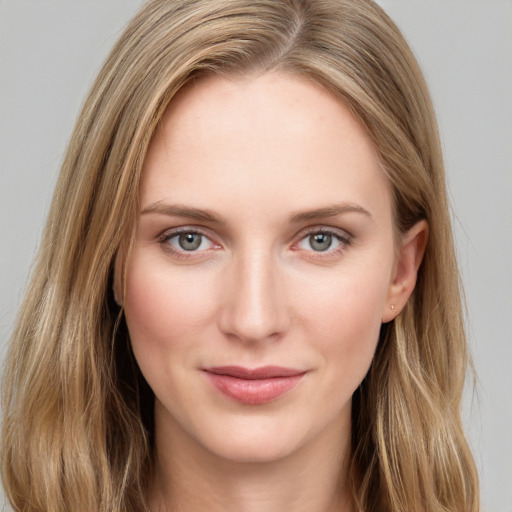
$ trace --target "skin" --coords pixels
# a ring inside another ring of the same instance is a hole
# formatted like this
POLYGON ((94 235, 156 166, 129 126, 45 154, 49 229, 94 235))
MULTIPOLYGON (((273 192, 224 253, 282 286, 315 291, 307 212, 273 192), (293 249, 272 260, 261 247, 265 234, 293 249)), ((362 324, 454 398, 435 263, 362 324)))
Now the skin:
POLYGON ((420 222, 395 245, 391 191, 380 167, 379 159, 365 131, 341 101, 307 80, 275 72, 241 79, 204 78, 188 86, 171 103, 151 143, 143 171, 141 209, 135 246, 126 264, 126 283, 116 278, 115 293, 122 299, 136 360, 155 394, 156 460, 151 493, 152 510, 273 512, 354 510, 346 483, 350 441, 351 398, 370 367, 382 322, 390 321, 399 313, 413 289, 426 239, 427 226, 420 222), (206 377, 203 367, 235 365, 251 368, 274 364, 307 372, 295 388, 269 403, 255 405, 240 403, 219 392, 206 377), (176 229, 195 234, 201 245, 195 250, 183 250, 176 229), (310 235, 331 232, 331 245, 321 252, 310 235), (214 218, 199 217, 196 209, 207 210, 214 218))

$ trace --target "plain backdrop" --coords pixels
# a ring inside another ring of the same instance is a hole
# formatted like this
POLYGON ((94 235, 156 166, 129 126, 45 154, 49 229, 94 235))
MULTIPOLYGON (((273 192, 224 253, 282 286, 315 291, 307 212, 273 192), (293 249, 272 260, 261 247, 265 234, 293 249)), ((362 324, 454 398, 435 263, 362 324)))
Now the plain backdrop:
MULTIPOLYGON (((468 303, 468 331, 479 379, 477 393, 468 390, 464 414, 471 443, 481 472, 483 512, 512 512, 512 98, 512 0, 380 0, 381 4, 401 27, 419 59, 429 83, 438 115, 445 155, 458 249, 468 303)), ((98 69, 126 22, 142 2, 138 0, 0 0, 0 359, 4 352, 42 228, 59 168, 77 112, 98 69)))

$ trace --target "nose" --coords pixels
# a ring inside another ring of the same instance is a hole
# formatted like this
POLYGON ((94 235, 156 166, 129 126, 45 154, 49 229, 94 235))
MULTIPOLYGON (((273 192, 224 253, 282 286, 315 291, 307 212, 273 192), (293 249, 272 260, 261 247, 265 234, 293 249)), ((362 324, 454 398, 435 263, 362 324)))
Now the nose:
POLYGON ((280 339, 288 329, 290 324, 290 316, 286 299, 286 292, 283 288, 278 266, 271 256, 259 253, 244 257, 235 258, 227 272, 228 276, 223 282, 223 293, 222 310, 220 316, 220 329, 227 336, 246 342, 259 342, 280 339))

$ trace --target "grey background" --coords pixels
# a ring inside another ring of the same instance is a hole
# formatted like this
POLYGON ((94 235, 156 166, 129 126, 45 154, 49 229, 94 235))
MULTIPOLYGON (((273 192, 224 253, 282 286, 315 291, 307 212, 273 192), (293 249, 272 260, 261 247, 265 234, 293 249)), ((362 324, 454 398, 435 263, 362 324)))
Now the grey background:
MULTIPOLYGON (((512 512, 512 186, 512 0, 379 0, 405 33, 419 59, 428 80, 437 110, 444 147, 459 255, 467 294, 470 341, 479 378, 477 394, 468 391, 464 411, 465 421, 480 470, 484 512, 512 512)), ((106 54, 141 0, 0 0, 0 359, 3 354, 39 238, 60 164, 79 107, 106 54)))

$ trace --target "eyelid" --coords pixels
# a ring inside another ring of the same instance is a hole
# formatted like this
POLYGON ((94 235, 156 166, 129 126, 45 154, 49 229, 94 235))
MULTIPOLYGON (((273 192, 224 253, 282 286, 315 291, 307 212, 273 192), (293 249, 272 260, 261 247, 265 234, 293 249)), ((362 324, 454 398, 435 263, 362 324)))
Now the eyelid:
POLYGON ((197 226, 191 225, 181 226, 173 228, 168 228, 161 232, 157 237, 159 239, 169 238, 176 235, 184 233, 195 233, 203 235, 211 239, 212 237, 208 231, 203 228, 197 226))
POLYGON ((319 225, 315 225, 306 228, 299 233, 297 237, 298 238, 302 239, 309 235, 319 233, 331 234, 340 239, 348 243, 352 241, 353 235, 347 231, 347 230, 331 226, 319 225))

